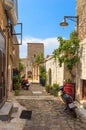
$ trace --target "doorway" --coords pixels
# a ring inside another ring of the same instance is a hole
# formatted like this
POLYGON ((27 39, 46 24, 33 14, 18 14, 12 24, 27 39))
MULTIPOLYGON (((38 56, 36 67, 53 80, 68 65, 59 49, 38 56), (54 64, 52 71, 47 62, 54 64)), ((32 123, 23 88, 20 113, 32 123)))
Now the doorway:
POLYGON ((1 31, 0 32, 0 108, 5 100, 5 64, 6 66, 5 61, 5 38, 1 31))
POLYGON ((48 73, 49 79, 49 83, 51 86, 52 80, 51 82, 52 78, 51 73, 51 69, 49 69, 48 73))
POLYGON ((83 84, 82 89, 82 97, 85 101, 86 99, 86 80, 83 80, 83 82, 82 86, 83 84))

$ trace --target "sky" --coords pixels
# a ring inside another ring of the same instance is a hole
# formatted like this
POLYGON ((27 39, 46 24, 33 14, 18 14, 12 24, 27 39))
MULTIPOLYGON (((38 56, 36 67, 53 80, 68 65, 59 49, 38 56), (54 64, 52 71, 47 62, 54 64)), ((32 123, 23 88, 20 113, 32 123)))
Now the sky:
POLYGON ((63 28, 58 24, 63 20, 64 16, 76 16, 76 0, 18 0, 18 22, 22 22, 23 26, 23 30, 22 35, 23 33, 22 41, 22 45, 18 46, 20 47, 20 58, 26 58, 27 56, 27 43, 44 43, 44 50, 45 58, 47 55, 51 55, 54 50, 54 49, 58 48, 59 44, 57 38, 59 36, 61 36, 67 39, 68 39, 71 32, 72 31, 73 31, 75 26, 75 22, 71 21, 72 20, 67 19, 67 21, 69 24, 69 26, 64 28, 63 28))

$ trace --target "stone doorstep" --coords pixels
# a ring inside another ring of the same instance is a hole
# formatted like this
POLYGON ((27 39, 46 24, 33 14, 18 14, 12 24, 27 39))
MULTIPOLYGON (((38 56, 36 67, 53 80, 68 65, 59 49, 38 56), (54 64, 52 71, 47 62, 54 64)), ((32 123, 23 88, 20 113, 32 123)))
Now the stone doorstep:
POLYGON ((84 102, 83 103, 83 107, 86 111, 86 101, 84 102))
POLYGON ((0 110, 0 120, 4 121, 8 121, 10 119, 10 115, 12 111, 13 105, 11 102, 5 102, 5 103, 0 110))
MULTIPOLYGON (((86 108, 84 108, 83 104, 79 103, 80 102, 75 101, 75 104, 77 108, 76 107, 76 112, 79 117, 80 117, 82 121, 86 120, 86 108)), ((85 103, 85 105, 86 105, 86 104, 85 103)))
POLYGON ((33 94, 42 94, 42 91, 32 91, 33 94))

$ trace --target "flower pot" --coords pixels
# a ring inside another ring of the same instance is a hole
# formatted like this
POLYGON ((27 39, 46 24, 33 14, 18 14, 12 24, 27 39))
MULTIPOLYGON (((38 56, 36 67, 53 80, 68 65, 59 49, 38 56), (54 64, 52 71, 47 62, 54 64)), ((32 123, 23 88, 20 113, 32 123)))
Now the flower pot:
POLYGON ((68 82, 64 83, 64 89, 65 93, 70 95, 74 98, 72 99, 75 100, 75 83, 66 83, 68 82))

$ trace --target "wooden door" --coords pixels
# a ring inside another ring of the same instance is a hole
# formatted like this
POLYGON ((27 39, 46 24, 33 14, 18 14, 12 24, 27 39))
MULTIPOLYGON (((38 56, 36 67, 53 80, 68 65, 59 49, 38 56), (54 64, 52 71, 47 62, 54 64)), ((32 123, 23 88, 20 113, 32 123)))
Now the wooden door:
POLYGON ((5 68, 5 61, 4 63, 5 60, 4 55, 1 49, 0 50, 0 104, 2 102, 5 96, 5 77, 4 73, 6 72, 4 72, 5 68))
POLYGON ((86 80, 83 80, 82 93, 82 98, 86 100, 86 80))

